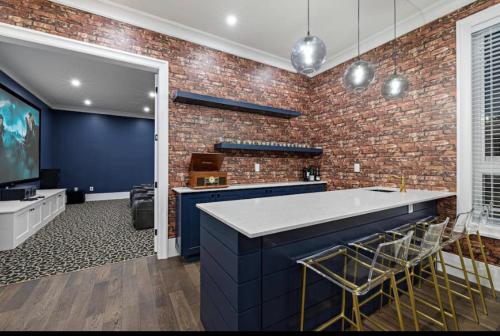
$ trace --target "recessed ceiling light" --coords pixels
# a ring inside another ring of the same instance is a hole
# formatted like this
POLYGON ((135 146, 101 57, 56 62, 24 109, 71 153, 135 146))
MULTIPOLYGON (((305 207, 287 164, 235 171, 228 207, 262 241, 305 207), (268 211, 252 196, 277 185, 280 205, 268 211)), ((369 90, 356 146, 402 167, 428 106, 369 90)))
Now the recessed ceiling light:
POLYGON ((84 104, 87 106, 91 106, 92 105, 92 101, 88 99, 86 99, 85 101, 84 99, 84 104))
POLYGON ((148 113, 152 110, 150 108, 146 106, 147 107, 144 107, 143 111, 144 109, 144 112, 148 113))
POLYGON ((226 18, 226 23, 230 26, 235 26, 238 22, 238 18, 234 15, 228 15, 226 18))
POLYGON ((71 81, 71 85, 74 87, 80 87, 81 85, 81 81, 77 79, 72 79, 71 81))
POLYGON ((149 93, 149 97, 151 98, 155 98, 156 96, 155 92, 151 91, 149 93))

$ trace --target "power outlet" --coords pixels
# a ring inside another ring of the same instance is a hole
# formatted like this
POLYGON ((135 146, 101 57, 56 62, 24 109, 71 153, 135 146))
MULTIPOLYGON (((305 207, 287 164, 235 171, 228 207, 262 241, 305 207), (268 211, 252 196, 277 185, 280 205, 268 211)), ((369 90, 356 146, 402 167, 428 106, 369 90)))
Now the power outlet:
POLYGON ((255 172, 260 172, 261 169, 260 164, 256 163, 255 166, 255 172))
POLYGON ((354 166, 354 172, 356 173, 360 173, 361 171, 361 164, 359 163, 355 163, 354 166))
POLYGON ((94 186, 90 186, 89 189, 90 192, 94 192, 94 186))

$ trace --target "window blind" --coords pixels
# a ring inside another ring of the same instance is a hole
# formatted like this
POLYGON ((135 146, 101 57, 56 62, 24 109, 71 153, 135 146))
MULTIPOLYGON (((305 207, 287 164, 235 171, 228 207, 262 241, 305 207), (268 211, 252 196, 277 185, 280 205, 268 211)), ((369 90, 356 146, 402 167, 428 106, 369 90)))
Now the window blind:
POLYGON ((490 223, 500 225, 500 23, 475 33, 472 38, 472 97, 473 157, 473 204, 475 211, 480 211, 484 205, 490 205, 492 209, 490 223))

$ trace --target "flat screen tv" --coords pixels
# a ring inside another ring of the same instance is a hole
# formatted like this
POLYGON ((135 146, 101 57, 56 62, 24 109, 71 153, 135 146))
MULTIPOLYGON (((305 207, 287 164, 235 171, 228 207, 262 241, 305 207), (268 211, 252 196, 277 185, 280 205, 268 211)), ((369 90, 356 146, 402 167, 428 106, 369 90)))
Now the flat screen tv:
POLYGON ((40 136, 41 114, 40 109, 33 105, 4 86, 0 84, 0 186, 11 185, 38 180, 40 172, 40 136))

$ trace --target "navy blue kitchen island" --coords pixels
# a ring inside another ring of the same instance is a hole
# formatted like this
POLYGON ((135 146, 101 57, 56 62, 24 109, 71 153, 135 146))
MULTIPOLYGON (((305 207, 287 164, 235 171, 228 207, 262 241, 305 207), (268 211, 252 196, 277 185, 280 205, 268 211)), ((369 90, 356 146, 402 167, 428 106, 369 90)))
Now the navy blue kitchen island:
MULTIPOLYGON (((417 219, 437 214, 437 200, 455 195, 447 192, 417 191, 385 193, 380 193, 367 189, 352 189, 352 190, 328 192, 206 204, 199 204, 201 229, 200 233, 201 255, 201 319, 207 331, 298 330, 301 270, 296 264, 296 260, 327 248, 354 240, 375 233, 390 229, 417 219)), ((308 282, 305 325, 306 330, 315 328, 335 315, 340 308, 340 289, 315 274, 309 273, 308 282)), ((368 315, 375 307, 367 305, 365 309, 368 315)))

